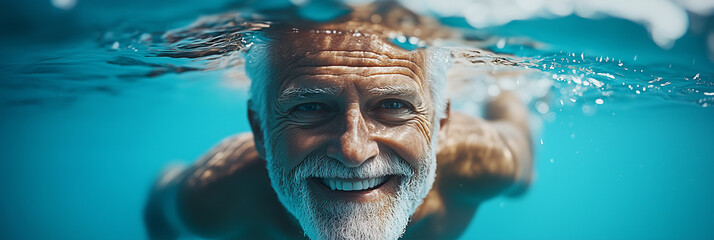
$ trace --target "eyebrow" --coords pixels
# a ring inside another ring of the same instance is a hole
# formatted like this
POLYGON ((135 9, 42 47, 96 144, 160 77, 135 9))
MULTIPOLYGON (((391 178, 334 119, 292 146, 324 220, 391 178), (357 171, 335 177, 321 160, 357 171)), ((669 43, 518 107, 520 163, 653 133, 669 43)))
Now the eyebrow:
POLYGON ((283 104, 298 100, 305 99, 313 98, 317 96, 322 96, 326 95, 329 96, 333 96, 337 95, 337 88, 333 87, 314 87, 310 88, 298 87, 289 87, 282 91, 278 97, 277 102, 283 104))
POLYGON ((368 93, 375 95, 414 95, 416 92, 416 90, 412 88, 404 86, 386 86, 384 87, 378 87, 372 88, 368 90, 368 93))

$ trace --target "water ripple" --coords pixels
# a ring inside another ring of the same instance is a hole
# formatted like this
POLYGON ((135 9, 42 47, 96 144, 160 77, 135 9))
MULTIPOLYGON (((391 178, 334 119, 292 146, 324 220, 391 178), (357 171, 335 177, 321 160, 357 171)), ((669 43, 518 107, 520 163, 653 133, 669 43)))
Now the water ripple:
MULTIPOLYGON (((0 65, 6 76, 0 83, 0 100, 6 105, 35 105, 58 98, 71 99, 92 92, 119 96, 124 89, 148 79, 202 71, 229 71, 227 75, 235 81, 248 81, 243 74, 234 73, 243 63, 242 53, 249 49, 256 33, 271 26, 269 17, 245 11, 234 11, 200 18, 188 26, 172 30, 134 25, 118 25, 102 33, 95 40, 79 43, 74 47, 45 52, 20 63, 0 65)), ((560 51, 549 49, 547 44, 522 38, 509 38, 485 35, 476 36, 466 31, 444 41, 440 47, 449 46, 449 42, 459 42, 451 46, 456 70, 450 81, 452 98, 465 103, 482 101, 502 90, 518 90, 525 100, 531 102, 536 111, 545 114, 554 110, 543 103, 565 106, 608 105, 614 102, 654 98, 671 102, 681 102, 707 107, 714 105, 714 83, 712 72, 694 69, 688 64, 671 63, 640 64, 635 60, 614 59, 607 56, 593 56, 577 51, 560 51)))

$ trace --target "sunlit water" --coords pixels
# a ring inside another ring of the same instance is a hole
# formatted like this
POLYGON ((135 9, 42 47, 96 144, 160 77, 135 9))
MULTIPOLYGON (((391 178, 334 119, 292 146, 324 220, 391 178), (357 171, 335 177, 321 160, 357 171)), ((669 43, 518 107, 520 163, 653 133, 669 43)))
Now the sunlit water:
MULTIPOLYGON (((454 70, 448 83, 454 108, 477 116, 481 103, 504 89, 517 91, 532 111, 533 141, 536 153, 536 179, 529 193, 520 199, 496 198, 483 205, 462 239, 714 239, 713 175, 714 95, 713 65, 707 54, 706 37, 688 32, 666 51, 655 43, 646 29, 629 21, 609 18, 590 20, 574 16, 556 19, 533 19, 480 30, 467 29, 467 22, 449 17, 441 20, 462 29, 465 39, 440 44, 455 50, 454 70)), ((145 239, 141 211, 151 182, 164 167, 173 163, 190 163, 225 136, 249 130, 246 118, 247 80, 244 75, 241 57, 252 31, 268 26, 264 21, 242 22, 243 14, 235 12, 197 20, 199 15, 227 11, 174 7, 152 19, 145 9, 140 20, 103 24, 101 28, 71 32, 77 36, 47 44, 31 35, 8 38, 2 46, 0 93, 0 192, 0 239, 145 239)))

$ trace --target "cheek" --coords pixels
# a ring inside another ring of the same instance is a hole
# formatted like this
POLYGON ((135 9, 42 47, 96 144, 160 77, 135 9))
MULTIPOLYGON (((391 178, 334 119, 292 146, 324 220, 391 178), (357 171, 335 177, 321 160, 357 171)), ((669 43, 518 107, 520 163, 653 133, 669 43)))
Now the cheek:
POLYGON ((320 147, 324 139, 320 135, 312 134, 304 130, 293 128, 277 128, 271 135, 272 142, 270 141, 271 146, 270 150, 274 157, 273 161, 277 160, 282 161, 285 166, 287 171, 290 171, 299 165, 309 154, 313 152, 320 147))
POLYGON ((393 127, 380 131, 379 140, 384 144, 391 149, 397 154, 403 158, 411 165, 417 168, 422 168, 420 160, 430 157, 430 137, 429 124, 413 123, 404 125, 393 127))

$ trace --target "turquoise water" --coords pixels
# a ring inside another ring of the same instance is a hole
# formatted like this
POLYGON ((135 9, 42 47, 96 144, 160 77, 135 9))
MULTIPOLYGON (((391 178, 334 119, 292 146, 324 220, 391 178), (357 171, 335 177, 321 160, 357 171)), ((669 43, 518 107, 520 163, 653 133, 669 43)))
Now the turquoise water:
MULTIPOLYGON (((206 66, 211 61, 157 56, 155 49, 170 50, 160 39, 165 31, 186 26, 203 14, 216 14, 236 6, 219 0, 202 2, 178 1, 165 8, 153 1, 129 1, 121 6, 106 2, 79 3, 69 12, 37 3, 10 4, 2 18, 15 21, 16 25, 3 24, 0 93, 0 239, 146 239, 141 210, 152 180, 167 164, 192 162, 225 136, 250 130, 246 121, 245 82, 227 80, 241 72, 230 69, 206 66)), ((498 198, 485 202, 462 239, 714 239, 714 205, 714 182, 713 113, 714 95, 713 66, 708 56, 706 34, 690 31, 666 50, 654 43, 644 27, 626 20, 610 18, 588 19, 573 17, 519 21, 470 33, 487 41, 481 46, 499 53, 522 56, 541 72, 532 81, 548 79, 549 95, 528 102, 533 114, 536 179, 530 191, 520 199, 498 198), (532 48, 533 43, 544 44, 544 48, 532 48)), ((465 28, 465 22, 445 17, 444 21, 465 28)), ((714 29, 712 21, 705 21, 705 29, 714 29)))

